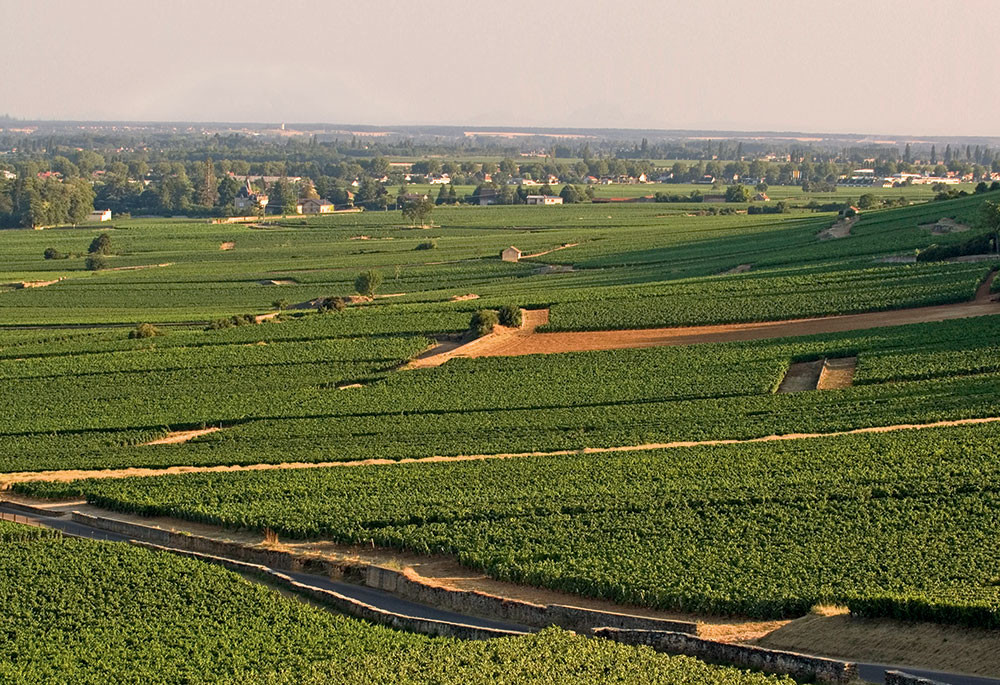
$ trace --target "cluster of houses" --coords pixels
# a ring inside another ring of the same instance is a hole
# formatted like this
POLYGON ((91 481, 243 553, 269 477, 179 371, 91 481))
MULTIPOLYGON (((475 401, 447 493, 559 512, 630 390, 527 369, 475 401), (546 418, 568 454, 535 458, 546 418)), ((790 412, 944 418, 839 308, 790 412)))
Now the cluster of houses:
MULTIPOLYGON (((248 178, 237 193, 234 199, 234 206, 237 212, 244 212, 258 208, 263 211, 267 207, 269 199, 266 194, 257 192, 252 187, 248 178)), ((335 209, 335 205, 327 200, 315 198, 301 198, 296 201, 295 212, 306 215, 332 213, 335 209)))
POLYGON ((972 175, 968 174, 964 177, 954 172, 950 172, 945 176, 935 176, 918 173, 898 173, 887 176, 880 176, 876 174, 874 169, 854 169, 851 174, 840 179, 837 185, 856 187, 878 187, 889 188, 904 185, 932 185, 936 184, 957 185, 963 182, 972 180, 972 175))

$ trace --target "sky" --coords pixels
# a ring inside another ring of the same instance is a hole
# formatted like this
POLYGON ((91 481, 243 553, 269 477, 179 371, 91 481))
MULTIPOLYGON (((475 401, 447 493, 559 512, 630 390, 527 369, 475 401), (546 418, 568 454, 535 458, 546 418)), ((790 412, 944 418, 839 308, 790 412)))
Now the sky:
POLYGON ((369 124, 383 126, 410 124, 634 128, 981 136, 1000 136, 1000 8, 995 0, 932 1, 928 0, 758 0, 745 2, 557 0, 536 3, 465 0, 437 3, 362 0, 358 2, 286 0, 0 0, 0 113, 30 119, 369 124))

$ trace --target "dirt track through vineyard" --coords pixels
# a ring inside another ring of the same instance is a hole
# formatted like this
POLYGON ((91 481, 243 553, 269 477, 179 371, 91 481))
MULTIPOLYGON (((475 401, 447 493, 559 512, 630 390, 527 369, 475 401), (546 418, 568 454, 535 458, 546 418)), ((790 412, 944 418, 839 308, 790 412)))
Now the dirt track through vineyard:
POLYGON ((984 424, 1000 422, 1000 416, 942 421, 923 424, 901 424, 871 427, 825 433, 791 433, 743 439, 722 439, 660 443, 546 451, 425 457, 421 458, 385 459, 370 459, 353 461, 206 466, 176 466, 160 468, 132 468, 97 470, 68 470, 6 473, 0 475, 0 490, 9 489, 13 483, 36 480, 60 482, 88 478, 117 478, 155 476, 176 474, 343 467, 472 461, 533 457, 661 450, 689 447, 732 445, 816 439, 840 436, 984 424))
POLYGON ((990 290, 996 274, 994 270, 980 285, 973 300, 951 304, 853 314, 775 321, 701 326, 639 329, 540 333, 535 329, 549 322, 549 309, 524 310, 522 327, 518 329, 505 329, 463 345, 449 342, 423 353, 404 368, 424 368, 440 366, 450 359, 460 357, 468 358, 593 351, 744 341, 834 333, 1000 314, 1000 304, 990 290))

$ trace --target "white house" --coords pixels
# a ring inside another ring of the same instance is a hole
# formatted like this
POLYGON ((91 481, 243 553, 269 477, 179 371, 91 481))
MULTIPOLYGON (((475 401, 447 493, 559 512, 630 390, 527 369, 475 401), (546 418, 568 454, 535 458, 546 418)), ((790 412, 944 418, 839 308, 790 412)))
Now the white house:
POLYGON ((507 262, 518 262, 522 254, 520 250, 513 246, 511 246, 501 251, 501 260, 507 262))
POLYGON ((563 204, 563 198, 559 196, 545 195, 528 195, 526 198, 526 204, 531 205, 554 205, 563 204))
POLYGON ((89 213, 87 220, 89 222, 103 222, 110 221, 112 217, 112 213, 110 209, 103 210, 95 210, 89 213))

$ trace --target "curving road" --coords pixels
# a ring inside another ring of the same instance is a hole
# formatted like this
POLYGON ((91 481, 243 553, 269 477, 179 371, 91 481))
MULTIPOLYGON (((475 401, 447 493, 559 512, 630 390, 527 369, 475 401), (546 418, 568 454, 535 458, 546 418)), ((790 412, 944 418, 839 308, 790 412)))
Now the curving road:
MULTIPOLYGON (((387 611, 413 617, 459 623, 467 625, 526 633, 535 630, 524 626, 482 618, 439 609, 400 598, 387 592, 364 586, 333 580, 324 576, 271 569, 289 576, 299 583, 323 589, 330 590, 387 611)), ((20 520, 62 531, 68 535, 102 541, 128 542, 131 537, 105 531, 59 516, 46 516, 39 513, 26 513, 19 509, 7 506, 0 502, 0 514, 9 519, 14 514, 20 520)), ((883 683, 886 670, 898 670, 949 685, 1000 685, 1000 679, 939 672, 891 665, 858 663, 859 674, 864 681, 872 683, 883 683)))

